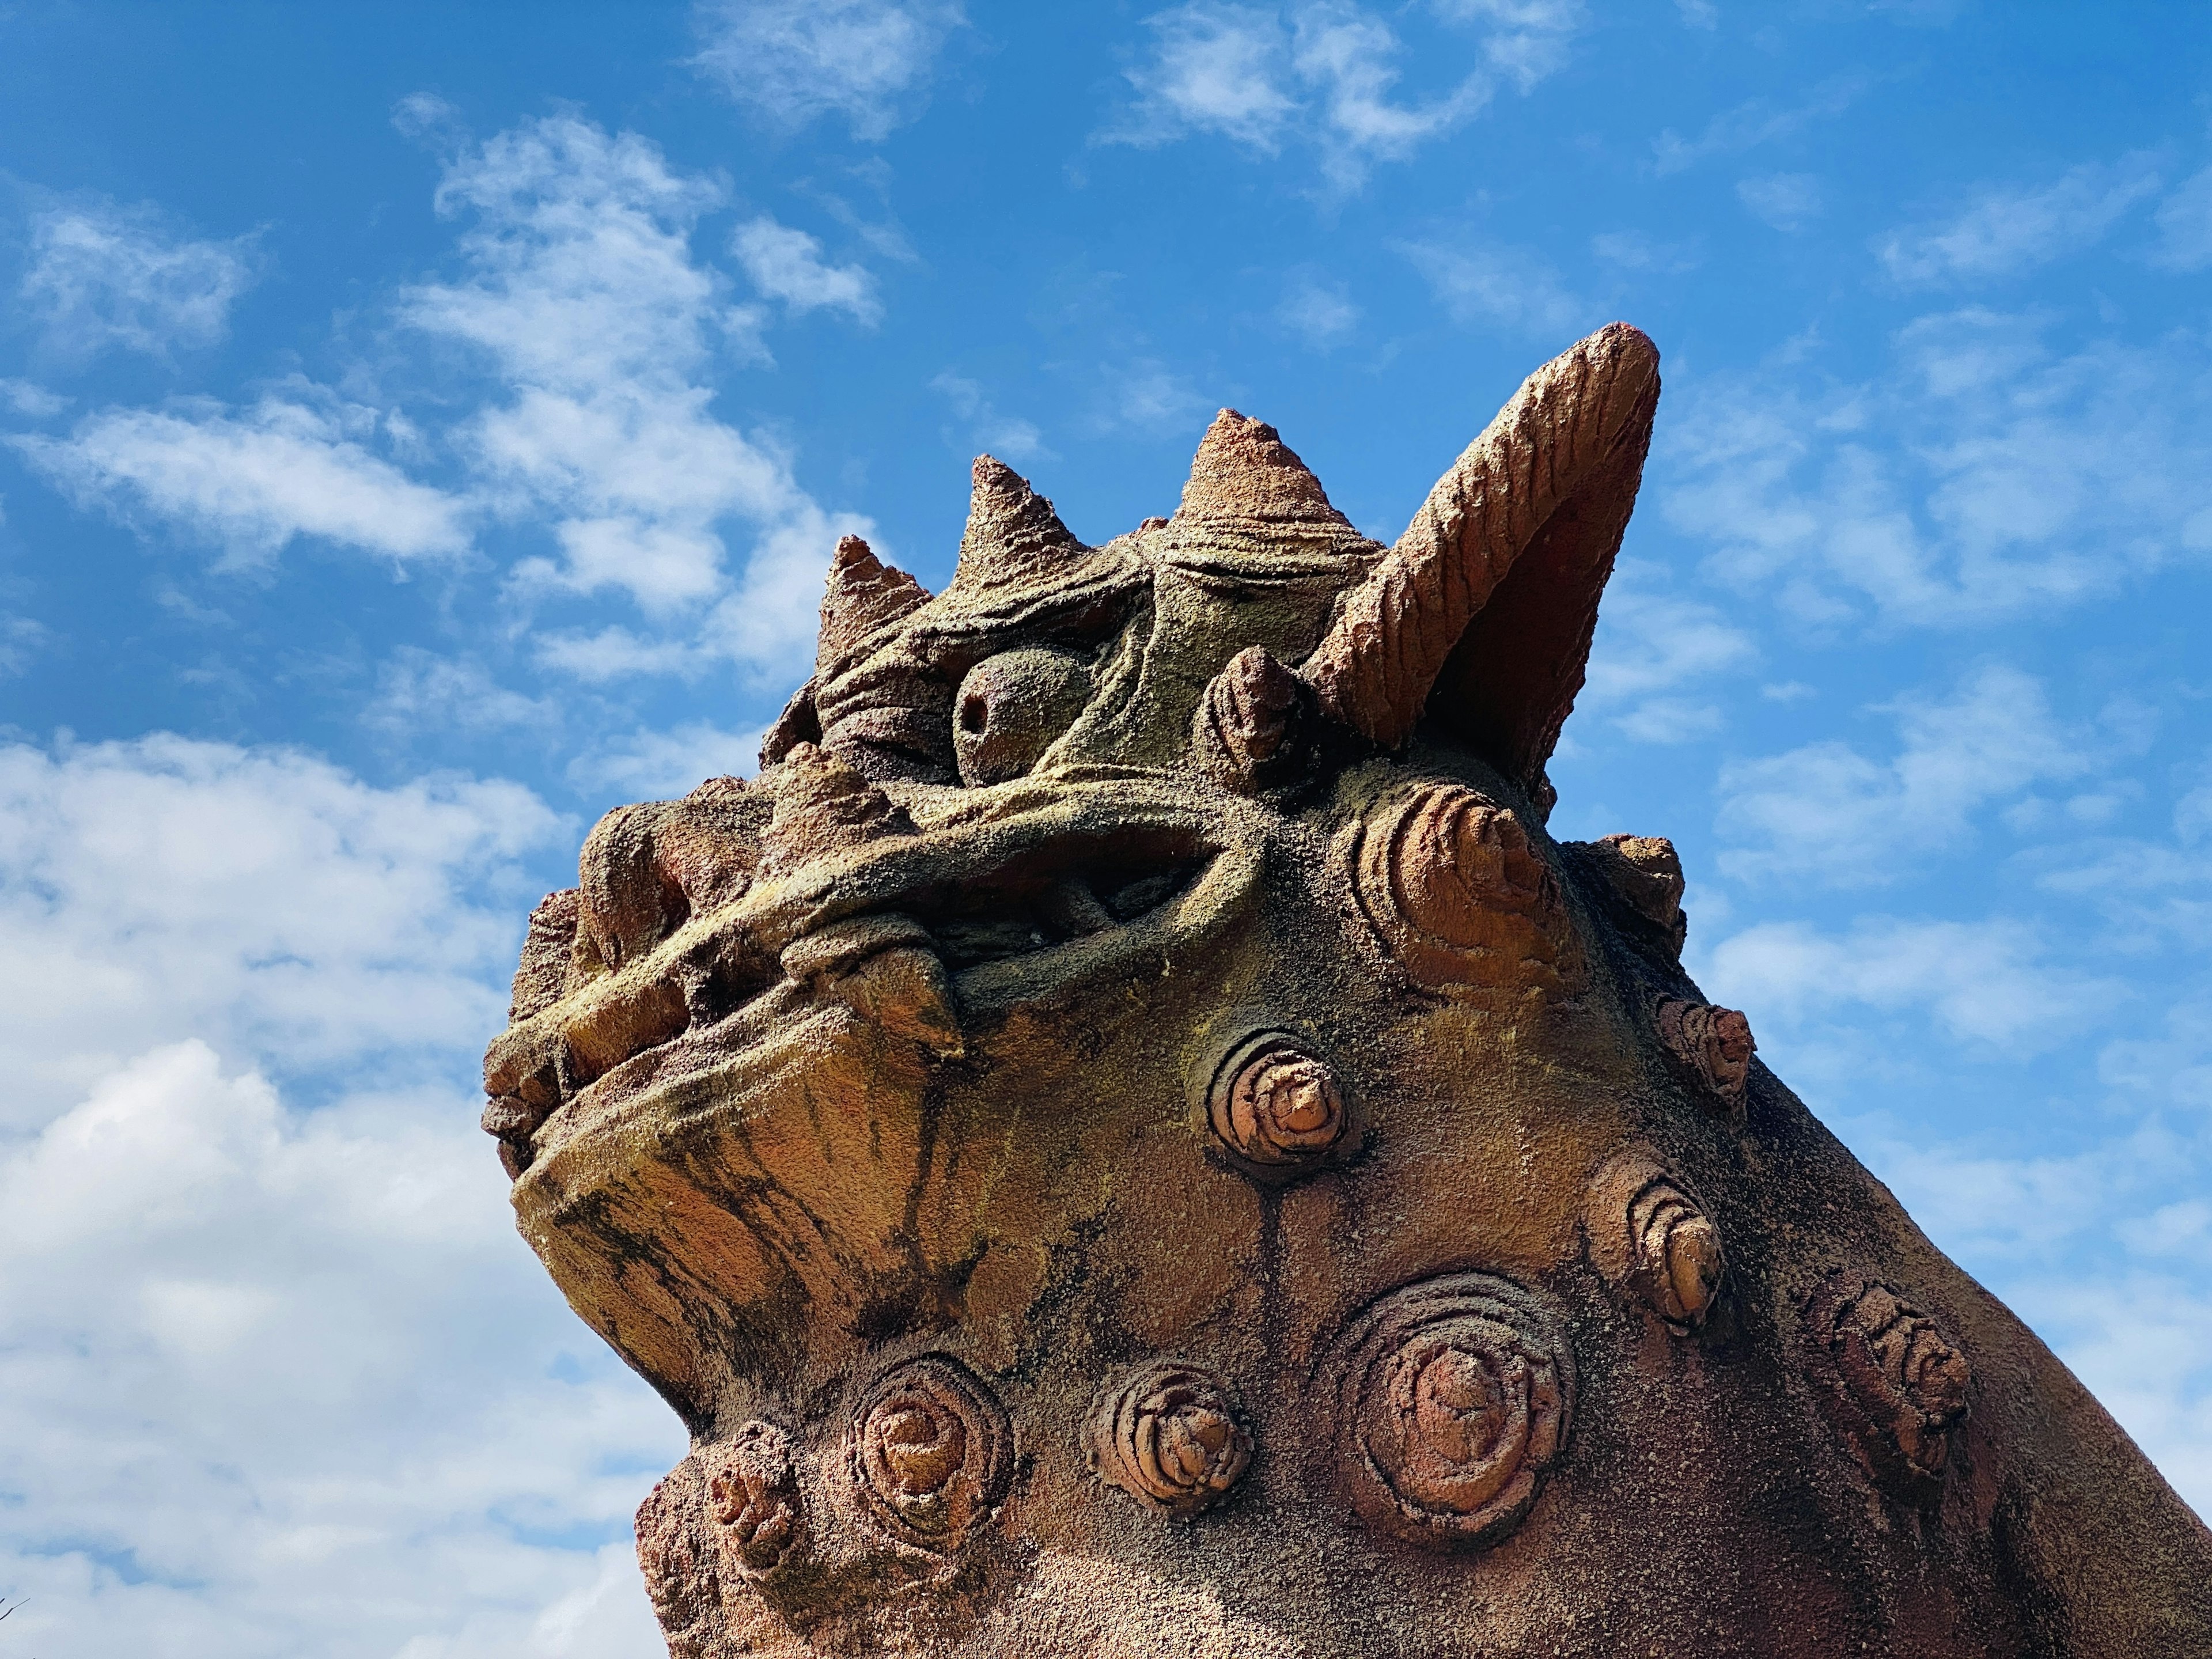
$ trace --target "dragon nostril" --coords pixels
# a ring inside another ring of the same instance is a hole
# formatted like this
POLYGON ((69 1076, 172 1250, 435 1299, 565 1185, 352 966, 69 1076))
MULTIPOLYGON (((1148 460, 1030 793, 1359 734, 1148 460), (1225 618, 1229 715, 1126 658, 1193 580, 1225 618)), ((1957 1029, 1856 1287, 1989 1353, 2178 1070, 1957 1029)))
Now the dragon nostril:
POLYGON ((980 734, 985 730, 988 718, 988 701, 979 694, 964 699, 960 714, 960 724, 963 730, 969 733, 980 734))

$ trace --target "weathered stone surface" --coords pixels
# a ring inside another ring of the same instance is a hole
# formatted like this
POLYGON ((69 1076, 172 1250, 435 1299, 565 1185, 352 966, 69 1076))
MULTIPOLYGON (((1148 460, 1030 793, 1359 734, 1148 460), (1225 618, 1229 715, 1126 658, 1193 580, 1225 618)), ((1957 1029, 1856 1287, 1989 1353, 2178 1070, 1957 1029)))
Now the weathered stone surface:
POLYGON ((1540 370, 1449 471, 1395 549, 1360 537, 1273 428, 1227 412, 1208 431, 1176 514, 1089 548, 1011 471, 981 460, 955 582, 935 599, 850 540, 834 561, 816 671, 765 742, 762 776, 611 814, 586 842, 578 884, 533 915, 507 1030, 487 1055, 488 1109, 522 1231, 575 1307, 682 1414, 694 1447, 639 1511, 639 1557, 673 1653, 1362 1659, 1489 1655, 2162 1656, 2212 1652, 2212 1538, 2042 1344, 1947 1260, 1756 1057, 1741 1015, 1708 1005, 1681 969, 1683 872, 1664 840, 1553 841, 1544 764, 1580 682, 1598 601, 1632 504, 1659 392, 1651 343, 1615 325, 1540 370))

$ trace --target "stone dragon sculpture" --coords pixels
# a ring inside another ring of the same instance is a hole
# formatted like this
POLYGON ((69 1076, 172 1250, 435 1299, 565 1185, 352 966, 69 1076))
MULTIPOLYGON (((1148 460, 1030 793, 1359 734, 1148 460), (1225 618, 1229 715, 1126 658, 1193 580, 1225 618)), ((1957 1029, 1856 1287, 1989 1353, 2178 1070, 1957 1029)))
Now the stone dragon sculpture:
POLYGON ((1008 468, 981 459, 954 578, 937 597, 848 538, 830 568, 816 671, 767 738, 759 775, 609 814, 583 847, 579 884, 538 907, 485 1080, 521 1231, 575 1308, 683 1416, 693 1448, 639 1512, 639 1555, 672 1654, 1194 1656, 2212 1655, 2212 1536, 2045 1346, 1938 1250, 1754 1054, 1743 1016, 1707 1005, 1681 968, 1683 874, 1664 839, 1550 840, 1546 763, 1581 683, 1600 599, 1635 501, 1660 389, 1650 341, 1614 324, 1541 368, 1443 477, 1395 547, 1359 534, 1272 428, 1225 410, 1205 435, 1176 514, 1091 548, 1008 468))

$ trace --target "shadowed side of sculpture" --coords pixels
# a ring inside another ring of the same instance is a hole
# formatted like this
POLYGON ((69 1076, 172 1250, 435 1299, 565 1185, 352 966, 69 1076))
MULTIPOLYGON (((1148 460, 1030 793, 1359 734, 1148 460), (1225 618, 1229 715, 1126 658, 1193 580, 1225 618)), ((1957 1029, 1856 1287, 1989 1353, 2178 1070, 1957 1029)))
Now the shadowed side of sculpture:
POLYGON ((1362 537, 1272 427, 1225 410, 1204 435, 1176 512, 1092 547, 1010 469, 980 459, 954 580, 936 597, 848 537, 831 561, 815 671, 765 740, 761 774, 609 815, 585 843, 578 883, 532 915, 507 1028, 487 1054, 488 1109, 523 1232, 574 1306, 683 1415, 693 1448, 639 1511, 639 1557, 672 1653, 1359 1659, 1455 1655, 2144 1656, 2212 1650, 2212 1539, 2063 1366, 1936 1249, 1759 1060, 1746 1017, 1708 1004, 1681 968, 1683 869, 1662 838, 1554 842, 1546 765, 1580 685, 1601 594, 1629 521, 1660 394, 1652 343, 1614 324, 1538 370, 1445 473, 1393 547, 1362 537))

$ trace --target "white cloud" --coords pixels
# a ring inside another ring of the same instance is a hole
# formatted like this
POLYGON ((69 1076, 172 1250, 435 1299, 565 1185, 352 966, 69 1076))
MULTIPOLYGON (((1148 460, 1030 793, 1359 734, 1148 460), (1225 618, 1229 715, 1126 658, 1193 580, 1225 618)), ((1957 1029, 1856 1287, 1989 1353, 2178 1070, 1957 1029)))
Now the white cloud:
POLYGON ((684 1440, 665 1409, 579 1325, 514 1234, 468 1083, 477 1050, 501 1022, 520 916, 537 890, 514 866, 554 830, 551 814, 517 785, 434 778, 381 789, 307 756, 158 737, 80 749, 0 748, 0 931, 7 934, 0 1062, 9 1080, 0 1149, 0 1434, 11 1447, 9 1504, 0 1506, 0 1580, 23 1605, 7 1628, 30 1651, 143 1652, 150 1630, 174 1659, 389 1659, 390 1655, 645 1659, 661 1651, 626 1545, 628 1513, 684 1440))
MULTIPOLYGON (((1868 915, 1838 933, 1794 921, 1759 923, 1735 933, 1714 946, 1701 977, 1710 995, 1748 1012, 1760 1036, 1798 1037, 1847 1019, 1854 1006, 1885 1014, 1933 1018, 1945 1031, 1994 1059, 2047 1050, 2096 1024, 2124 995, 2119 985, 2058 961, 2033 929, 2007 919, 1984 921, 1918 921, 1868 915)), ((1873 1034, 1861 1029, 1852 1042, 1864 1048, 1873 1034)))
POLYGON ((2185 181, 2160 204, 2154 217, 2160 239, 2153 256, 2154 263, 2166 269, 2182 271, 2201 270, 2212 264, 2212 167, 2208 167, 2185 181))
POLYGON ((873 276, 861 265, 829 265, 823 261, 820 240, 805 232, 783 226, 769 216, 759 216, 738 227, 732 237, 732 250, 758 290, 768 298, 781 301, 795 314, 823 308, 842 310, 861 325, 872 327, 883 315, 873 276))
POLYGON ((2160 188, 2157 157, 2139 152, 2110 166, 2087 165, 2074 167, 2049 185, 1992 189, 1948 224, 1893 233, 1878 241, 1877 251, 1891 275, 1900 282, 1918 284, 1984 281, 2050 262, 2096 242, 2127 210, 2160 188))
POLYGON ((162 410, 109 408, 84 417, 64 438, 26 434, 8 441, 82 506, 101 505, 123 515, 168 520, 222 548, 235 562, 265 562, 296 537, 316 538, 401 559, 454 555, 470 546, 465 505, 445 492, 415 482, 370 448, 379 425, 377 413, 309 391, 303 396, 272 396, 246 410, 233 410, 205 399, 182 400, 162 410))
POLYGON ((173 349, 200 349, 220 341, 227 332, 231 305, 256 279, 252 237, 210 240, 178 234, 152 209, 100 206, 44 210, 32 220, 28 266, 19 289, 27 307, 40 318, 50 343, 66 353, 86 356, 114 346, 164 357, 173 349))
POLYGON ((1737 197, 1749 212, 1778 230, 1795 231, 1822 213, 1824 194, 1820 181, 1815 175, 1787 173, 1744 178, 1736 185, 1737 197))
POLYGON ((1154 359, 1142 358, 1101 367, 1106 384, 1107 404, 1101 416, 1103 424, 1162 434, 1180 431, 1202 421, 1208 410, 1207 401, 1184 377, 1154 359))
MULTIPOLYGON (((557 116, 498 136, 453 163, 439 191, 441 209, 477 215, 462 243, 466 279, 411 289, 403 308, 415 326, 482 347, 513 395, 479 414, 461 434, 474 469, 494 501, 514 517, 550 515, 559 557, 526 560, 514 573, 518 592, 623 591, 663 623, 693 617, 689 641, 655 639, 621 659, 622 672, 694 669, 732 653, 746 669, 784 672, 802 658, 813 636, 812 604, 789 602, 817 582, 838 531, 861 521, 825 514, 793 478, 789 456, 715 417, 708 372, 718 341, 746 356, 757 351, 757 315, 727 305, 720 276, 692 258, 689 235, 698 215, 721 199, 719 185, 674 173, 650 143, 557 116), (732 583, 721 526, 732 517, 750 522, 758 532, 747 566, 732 583), (753 607, 738 626, 726 611, 733 602, 753 607)), ((546 641, 547 661, 575 660, 557 635, 546 641)))
POLYGON ((511 783, 434 779, 380 790, 306 754, 158 737, 49 751, 19 744, 0 747, 0 925, 12 945, 0 958, 0 1000, 12 1013, 0 1034, 0 1068, 10 1079, 4 1116, 34 1122, 137 1052, 193 1037, 319 1066, 416 1055, 471 1049, 498 1023, 504 1000, 493 988, 518 938, 516 905, 531 900, 514 877, 514 860, 552 834, 558 821, 529 791, 511 783))
POLYGON ((1620 563, 1603 599, 1578 711, 1613 723, 1637 742, 1660 744, 1680 742, 1704 735, 1718 725, 1718 710, 1710 701, 1680 696, 1686 689, 1751 664, 1759 653, 1750 636, 1711 605, 1657 591, 1658 571, 1626 559, 1620 563))
POLYGON ((699 720, 665 730, 641 729, 624 739, 575 760, 568 769, 570 779, 582 787, 624 800, 672 799, 684 794, 711 776, 750 776, 756 771, 763 731, 728 731, 699 720))
POLYGON ((929 386, 944 396, 959 423, 965 447, 978 449, 1011 463, 1054 458, 1054 453, 1044 442, 1039 428, 1027 419, 1000 413, 980 382, 945 371, 933 378, 929 386))
POLYGON ((1992 665, 1970 676, 1950 701, 1909 701, 1893 706, 1900 734, 1898 752, 1888 761, 1874 761, 1844 743, 1830 740, 1758 760, 1732 763, 1721 771, 1718 828, 1733 847, 1722 855, 1723 868, 1739 877, 1787 877, 1834 885, 1874 884, 1897 879, 1925 859, 1968 842, 1982 811, 2042 781, 2081 776, 2091 765, 2087 739, 2062 728, 2051 716, 2041 684, 2015 670, 1992 665))
POLYGON ((11 412, 35 420, 46 419, 60 413, 68 407, 70 400, 23 379, 0 377, 0 400, 11 412))
POLYGON ((1523 250, 1475 246, 1442 242, 1408 241, 1398 244, 1398 251, 1411 261, 1454 320, 1463 325, 1492 325, 1517 335, 1566 343, 1586 330, 1600 307, 1569 291, 1555 270, 1540 258, 1523 250))
POLYGON ((1972 309, 1922 318, 1897 336, 1897 372, 1863 385, 1823 383, 1813 355, 1743 380, 1674 385, 1676 416, 1661 425, 1654 475, 1679 480, 1659 501, 1672 526, 1714 546, 1708 568, 1733 587, 1774 587, 1787 611, 1826 627, 1873 611, 1889 620, 1955 629, 2111 591, 2139 574, 2212 552, 2212 515, 2197 482, 2212 470, 2212 380, 2203 343, 2180 334, 2146 349, 2102 342, 2060 356, 2043 342, 2044 320, 1972 309))
POLYGON ((1717 27, 1720 15, 1718 8, 1713 0, 1675 0, 1676 6, 1684 24, 1687 27, 1711 31, 1717 27))
POLYGON ((1108 142, 1153 147, 1201 132, 1221 137, 1256 153, 1273 155, 1291 141, 1313 143, 1333 189, 1357 189, 1373 163, 1401 159, 1480 113, 1504 80, 1526 91, 1564 61, 1565 44, 1582 21, 1583 8, 1566 0, 1444 0, 1436 9, 1449 20, 1480 29, 1480 63, 1441 94, 1413 102, 1395 98, 1404 45, 1386 19, 1347 0, 1308 0, 1284 8, 1192 0, 1146 20, 1153 38, 1148 59, 1126 74, 1139 98, 1103 137, 1108 142))
POLYGON ((32 617, 0 612, 0 679, 23 673, 49 637, 49 629, 32 617))
POLYGON ((479 732, 507 731, 550 726, 558 722, 561 709, 552 698, 533 698, 498 683, 482 663, 466 656, 443 658, 416 647, 399 647, 379 669, 377 694, 362 714, 364 723, 391 736, 403 738, 431 730, 479 732))
POLYGON ((829 113, 845 116, 856 138, 878 140, 912 113, 945 42, 965 21, 961 5, 911 0, 702 0, 694 15, 702 47, 696 61, 730 96, 779 125, 794 128, 829 113))

